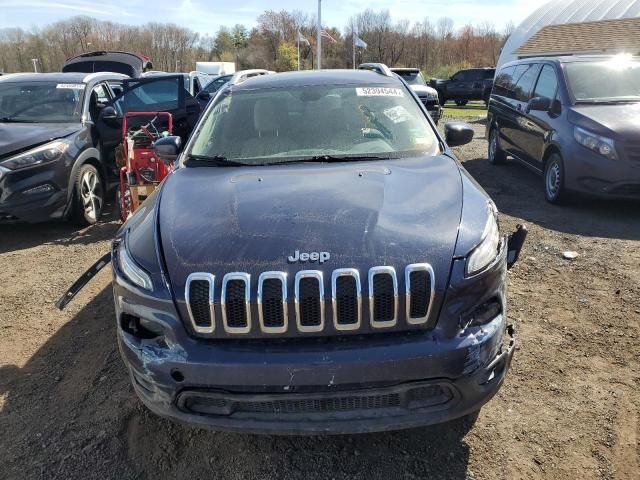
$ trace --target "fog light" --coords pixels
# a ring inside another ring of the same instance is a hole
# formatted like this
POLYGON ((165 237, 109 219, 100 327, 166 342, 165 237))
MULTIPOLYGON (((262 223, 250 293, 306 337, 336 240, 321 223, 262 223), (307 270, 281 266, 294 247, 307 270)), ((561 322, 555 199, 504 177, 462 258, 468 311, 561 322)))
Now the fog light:
POLYGON ((460 322, 460 327, 463 329, 485 325, 490 322, 502 313, 502 304, 497 298, 493 298, 478 307, 467 316, 461 317, 460 322))
POLYGON ((53 185, 48 184, 44 184, 36 187, 31 188, 22 192, 24 194, 29 194, 27 195, 36 194, 47 193, 53 191, 54 189, 53 185))
POLYGON ((126 313, 122 313, 121 318, 121 326, 124 331, 140 339, 152 339, 160 336, 163 334, 162 327, 155 322, 132 315, 126 313))

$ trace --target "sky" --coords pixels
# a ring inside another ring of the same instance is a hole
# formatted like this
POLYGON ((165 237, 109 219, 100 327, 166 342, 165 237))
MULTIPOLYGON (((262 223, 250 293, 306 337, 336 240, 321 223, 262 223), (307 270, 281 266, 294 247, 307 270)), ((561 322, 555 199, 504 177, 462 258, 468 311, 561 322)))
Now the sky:
MULTIPOLYGON (((14 27, 18 26, 26 30, 77 15, 87 15, 98 19, 129 24, 139 24, 149 22, 170 22, 190 28, 202 34, 214 34, 222 24, 230 27, 240 22, 249 28, 255 25, 257 16, 267 9, 278 10, 299 10, 314 14, 317 10, 317 0, 103 0, 0 0, 0 28, 14 27)), ((376 10, 388 9, 394 20, 407 19, 413 21, 429 17, 432 21, 442 17, 452 17, 457 27, 469 23, 477 24, 489 20, 499 29, 511 21, 517 25, 537 8, 549 0, 326 0, 322 0, 322 17, 324 25, 343 29, 349 17, 368 8, 376 10)))

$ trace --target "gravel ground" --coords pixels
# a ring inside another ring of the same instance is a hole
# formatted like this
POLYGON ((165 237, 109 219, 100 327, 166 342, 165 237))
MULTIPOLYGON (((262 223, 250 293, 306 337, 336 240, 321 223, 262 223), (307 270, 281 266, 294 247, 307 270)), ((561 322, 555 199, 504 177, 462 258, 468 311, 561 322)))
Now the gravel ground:
POLYGON ((189 478, 413 479, 422 478, 478 479, 639 478, 640 347, 640 211, 637 204, 578 200, 568 207, 553 207, 544 202, 540 179, 514 162, 502 167, 488 166, 483 126, 477 122, 477 140, 457 152, 467 169, 497 202, 505 231, 524 221, 531 231, 520 262, 509 277, 510 314, 518 329, 519 345, 508 380, 497 396, 481 412, 477 422, 468 433, 462 423, 394 433, 355 436, 282 438, 219 433, 188 428, 160 419, 143 408, 134 395, 116 347, 109 270, 104 270, 62 314, 54 309, 53 302, 105 249, 118 224, 111 219, 83 231, 64 224, 0 226, 0 435, 0 478, 128 479, 189 478), (578 251, 579 257, 571 262, 561 257, 564 250, 578 251))

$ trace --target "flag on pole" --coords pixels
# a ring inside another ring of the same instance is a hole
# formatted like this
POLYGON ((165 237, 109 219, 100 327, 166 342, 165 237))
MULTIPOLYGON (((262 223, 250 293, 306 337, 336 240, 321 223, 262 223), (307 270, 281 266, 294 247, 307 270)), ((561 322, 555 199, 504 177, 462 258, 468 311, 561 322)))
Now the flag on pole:
POLYGON ((300 31, 298 31, 298 36, 297 40, 299 43, 303 43, 307 45, 308 46, 310 46, 310 42, 302 35, 300 31))
POLYGON ((366 49, 368 45, 367 44, 367 43, 362 40, 359 36, 354 33, 353 35, 354 37, 354 46, 358 48, 366 49))
POLYGON ((330 35, 325 29, 321 29, 320 32, 320 36, 326 38, 329 42, 333 43, 337 43, 337 40, 330 35))

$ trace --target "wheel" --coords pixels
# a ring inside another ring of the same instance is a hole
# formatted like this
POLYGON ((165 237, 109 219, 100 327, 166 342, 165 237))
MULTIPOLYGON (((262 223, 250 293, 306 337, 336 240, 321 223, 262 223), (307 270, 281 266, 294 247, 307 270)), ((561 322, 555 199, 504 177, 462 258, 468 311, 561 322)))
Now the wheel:
POLYGON ((444 106, 446 102, 446 98, 442 92, 438 92, 438 96, 440 105, 443 106, 444 106))
POLYGON ((496 165, 505 163, 507 159, 506 153, 500 148, 499 139, 499 130, 497 126, 495 126, 491 129, 490 133, 488 149, 488 159, 491 164, 496 165))
POLYGON ((487 91, 483 97, 483 100, 485 104, 485 106, 489 107, 491 92, 489 91, 487 91))
POLYGON ((562 157, 557 153, 553 153, 549 157, 545 165, 543 178, 545 198, 550 204, 563 204, 567 199, 568 195, 565 186, 565 171, 562 157))
POLYGON ((93 165, 85 164, 80 169, 76 178, 74 186, 74 215, 76 223, 83 225, 91 225, 96 223, 100 218, 104 204, 104 189, 101 177, 98 171, 93 165))
POLYGON ((466 100, 456 100, 455 102, 457 106, 458 106, 462 107, 467 105, 468 101, 466 100))

